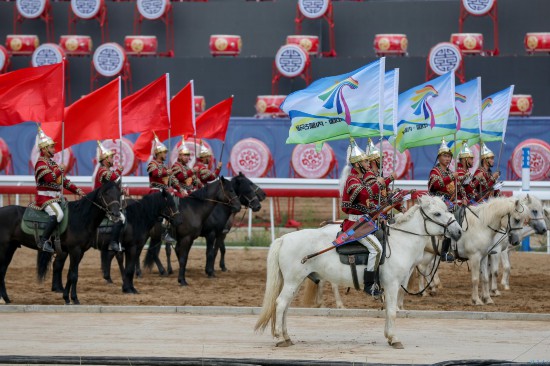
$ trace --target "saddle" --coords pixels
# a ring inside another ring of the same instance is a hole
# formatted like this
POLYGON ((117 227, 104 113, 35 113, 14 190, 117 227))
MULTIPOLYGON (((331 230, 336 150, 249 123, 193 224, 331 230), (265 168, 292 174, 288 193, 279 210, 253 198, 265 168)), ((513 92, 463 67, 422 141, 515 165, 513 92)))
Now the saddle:
MULTIPOLYGON (((46 211, 37 209, 32 206, 28 206, 25 211, 21 223, 21 228, 23 232, 29 235, 33 235, 37 244, 39 243, 40 237, 43 233, 48 223, 50 217, 46 211)), ((62 222, 59 223, 53 234, 56 252, 60 252, 61 250, 60 236, 67 230, 69 214, 67 203, 66 201, 61 201, 60 205, 63 211, 64 216, 62 222)))
MULTIPOLYGON (((101 222, 96 231, 96 237, 94 243, 92 244, 95 249, 98 249, 98 247, 102 247, 107 244, 109 240, 115 223, 108 218, 109 217, 105 217, 101 222)), ((128 220, 126 220, 122 228, 123 233, 127 225, 128 220)), ((125 209, 122 214, 126 215, 125 209)))

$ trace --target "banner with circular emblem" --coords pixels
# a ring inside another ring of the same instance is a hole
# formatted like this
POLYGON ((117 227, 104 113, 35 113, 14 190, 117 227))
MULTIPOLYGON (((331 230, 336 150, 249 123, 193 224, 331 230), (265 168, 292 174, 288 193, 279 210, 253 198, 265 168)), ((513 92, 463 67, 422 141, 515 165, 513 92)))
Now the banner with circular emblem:
POLYGON ((41 16, 46 8, 48 0, 16 0, 16 7, 19 14, 25 18, 30 19, 35 19, 41 16))
MULTIPOLYGON (((73 167, 76 159, 71 147, 69 147, 64 150, 56 153, 52 159, 59 165, 63 164, 65 167, 64 172, 69 173, 73 167)), ((40 155, 40 153, 36 144, 34 144, 31 151, 30 160, 33 167, 34 167, 40 155)))
POLYGON ((100 45, 95 51, 93 55, 93 64, 96 71, 101 75, 105 77, 111 77, 120 73, 123 69, 126 59, 126 54, 123 48, 118 44, 110 42, 100 45))
POLYGON ((325 178, 332 170, 336 162, 335 153, 328 143, 324 143, 320 152, 316 151, 315 144, 304 144, 296 145, 292 152, 291 163, 292 167, 298 176, 305 178, 316 179, 325 178))
POLYGON ((65 52, 61 47, 56 44, 50 43, 46 43, 39 46, 33 53, 31 59, 31 63, 33 67, 43 66, 48 65, 56 64, 62 62, 65 57, 65 52))
POLYGON ((523 159, 523 153, 522 149, 525 147, 530 147, 530 176, 531 180, 538 181, 548 179, 550 172, 550 144, 545 141, 538 139, 527 139, 518 144, 512 153, 511 162, 511 168, 515 175, 521 178, 523 159))
POLYGON ((435 45, 430 51, 429 56, 429 64, 432 71, 438 75, 443 75, 451 71, 456 71, 460 65, 462 60, 462 56, 461 52, 459 48, 453 44, 448 42, 442 42, 435 45))
POLYGON ((301 47, 294 44, 284 45, 285 46, 280 47, 275 57, 275 64, 277 69, 283 76, 292 78, 297 76, 303 73, 309 61, 309 56, 307 52, 301 47))
POLYGON ((74 14, 78 17, 82 19, 91 19, 98 15, 101 9, 104 4, 104 0, 71 0, 71 8, 74 14))
MULTIPOLYGON (((116 153, 113 157, 113 164, 115 167, 122 166, 122 171, 125 176, 132 174, 137 170, 138 166, 138 160, 135 156, 133 149, 133 143, 128 139, 123 137, 122 140, 116 139, 111 139, 105 140, 101 142, 105 149, 114 151, 116 153)), ((97 152, 96 157, 98 156, 99 152, 97 152)))
POLYGON ((169 4, 169 0, 137 0, 136 5, 137 3, 137 8, 140 15, 149 20, 154 20, 158 19, 163 16, 169 4))
POLYGON ((268 172, 271 167, 273 161, 271 153, 267 145, 263 142, 255 138, 246 138, 236 143, 232 149, 230 155, 230 162, 232 170, 237 174, 241 172, 249 178, 264 177, 268 172))
POLYGON ((481 16, 486 14, 490 12, 493 7, 495 3, 495 0, 462 0, 462 3, 466 11, 472 15, 477 16, 481 16))
POLYGON ((298 6, 301 13, 304 17, 312 19, 316 19, 322 17, 327 11, 330 4, 330 0, 298 0, 298 6))
POLYGON ((380 142, 375 145, 382 152, 383 158, 383 173, 385 177, 388 177, 392 172, 396 172, 397 179, 401 179, 406 175, 411 163, 411 158, 410 154, 408 150, 406 150, 402 153, 396 150, 385 138, 382 143, 382 150, 380 147, 380 142))

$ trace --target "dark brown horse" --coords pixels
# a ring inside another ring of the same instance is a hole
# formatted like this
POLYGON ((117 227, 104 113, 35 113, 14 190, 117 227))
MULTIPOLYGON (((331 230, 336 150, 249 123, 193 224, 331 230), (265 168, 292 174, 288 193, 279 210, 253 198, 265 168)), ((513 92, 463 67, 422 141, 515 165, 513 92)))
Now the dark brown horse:
MULTIPOLYGON (((68 202, 68 224, 67 229, 60 237, 62 250, 70 255, 70 266, 67 277, 67 284, 63 296, 66 304, 70 304, 70 299, 75 304, 79 304, 77 293, 78 271, 79 265, 84 253, 90 246, 92 236, 107 213, 115 220, 120 219, 120 204, 121 190, 119 185, 114 183, 108 183, 76 201, 68 202)), ((32 249, 38 250, 34 236, 26 234, 21 230, 21 223, 26 207, 12 205, 0 208, 0 262, 0 295, 7 304, 11 302, 6 291, 5 280, 6 272, 16 250, 22 245, 32 249)), ((46 252, 38 251, 37 270, 39 280, 43 280, 48 268, 52 254, 46 252)))

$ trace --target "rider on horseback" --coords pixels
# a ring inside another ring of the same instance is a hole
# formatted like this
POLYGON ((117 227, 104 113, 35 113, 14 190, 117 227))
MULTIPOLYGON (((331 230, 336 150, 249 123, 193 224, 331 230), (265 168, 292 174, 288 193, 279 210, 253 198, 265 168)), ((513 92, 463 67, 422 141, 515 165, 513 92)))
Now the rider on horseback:
MULTIPOLYGON (((153 157, 147 166, 147 170, 149 177, 150 193, 154 193, 162 190, 171 191, 170 187, 176 188, 176 195, 183 197, 187 196, 187 192, 180 186, 177 179, 172 174, 171 170, 166 168, 164 164, 168 150, 164 144, 160 142, 156 134, 153 143, 153 152, 152 150, 153 157)), ((163 237, 164 242, 168 244, 173 244, 177 241, 168 233, 169 223, 165 222, 164 226, 166 230, 163 237)))
MULTIPOLYGON (((376 176, 369 167, 369 156, 359 148, 352 137, 350 143, 349 162, 353 166, 346 180, 342 195, 342 211, 349 215, 342 224, 342 230, 347 231, 363 215, 375 215, 380 208, 377 204, 377 198, 378 194, 384 195, 388 184, 394 179, 393 175, 386 179, 376 176)), ((379 265, 382 253, 382 246, 378 241, 370 240, 367 237, 357 240, 369 250, 369 256, 367 266, 364 271, 364 281, 365 285, 364 290, 368 295, 378 296, 383 293, 375 284, 375 274, 378 270, 379 265)))
MULTIPOLYGON (((430 195, 438 196, 442 198, 448 206, 450 210, 453 206, 452 202, 455 197, 456 192, 455 181, 455 176, 449 167, 452 157, 451 151, 443 137, 438 153, 437 158, 438 162, 435 167, 431 170, 428 183, 428 187, 430 195)), ((453 254, 448 252, 451 244, 451 239, 445 238, 442 245, 441 260, 447 262, 454 262, 454 258, 453 254)))
POLYGON ((219 175, 221 171, 222 162, 218 162, 218 163, 214 172, 212 172, 209 168, 210 161, 212 156, 212 152, 205 146, 203 145, 201 140, 200 152, 196 164, 195 162, 194 170, 201 183, 205 184, 216 179, 219 175))
POLYGON ((474 156, 469 147, 466 140, 465 140, 460 151, 458 155, 459 161, 457 165, 457 172, 456 170, 457 179, 460 183, 459 185, 458 194, 459 204, 467 205, 471 202, 476 202, 475 192, 475 188, 472 175, 469 170, 473 165, 473 160, 474 156))
MULTIPOLYGON (((102 145, 100 141, 97 141, 98 147, 98 154, 99 166, 95 175, 93 189, 95 190, 104 184, 112 181, 120 184, 123 175, 121 166, 112 169, 114 164, 113 159, 115 152, 112 150, 108 150, 102 145)), ((120 237, 124 224, 124 220, 119 220, 113 223, 110 242, 107 250, 122 252, 124 249, 120 242, 120 237)))
POLYGON ((500 175, 499 171, 493 173, 491 169, 494 165, 494 154, 482 141, 481 146, 481 154, 480 156, 481 160, 480 165, 474 174, 473 185, 477 201, 481 201, 489 197, 496 197, 500 196, 500 190, 494 190, 494 187, 500 175))
POLYGON ((184 139, 182 135, 181 145, 178 149, 178 157, 177 162, 174 163, 172 167, 172 173, 176 178, 181 186, 189 193, 198 189, 202 187, 203 185, 196 175, 194 171, 187 165, 190 160, 190 151, 185 144, 184 139))
POLYGON ((66 178, 63 177, 63 167, 58 165, 53 159, 55 152, 54 146, 55 142, 38 127, 38 140, 37 144, 40 151, 40 155, 35 165, 35 179, 37 187, 37 193, 33 205, 40 210, 46 211, 50 217, 47 225, 38 243, 38 248, 46 252, 54 253, 54 250, 50 238, 59 223, 63 220, 64 214, 62 209, 59 203, 63 187, 73 193, 83 196, 84 192, 66 178))

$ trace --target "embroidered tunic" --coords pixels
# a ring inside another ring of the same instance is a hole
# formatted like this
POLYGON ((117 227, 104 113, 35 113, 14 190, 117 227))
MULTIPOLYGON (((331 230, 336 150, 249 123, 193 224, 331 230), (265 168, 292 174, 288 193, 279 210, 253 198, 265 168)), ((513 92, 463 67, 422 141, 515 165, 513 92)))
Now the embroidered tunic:
POLYGON ((101 164, 95 176, 93 188, 94 190, 98 188, 104 184, 111 181, 116 183, 122 176, 122 170, 120 167, 112 170, 102 165, 101 164))
POLYGON ((169 181, 171 181, 171 186, 176 190, 177 194, 181 196, 185 196, 187 194, 179 184, 177 179, 173 177, 163 163, 161 163, 153 159, 149 163, 147 167, 147 171, 149 176, 149 183, 150 189, 149 193, 153 193, 158 191, 162 189, 167 190, 169 189, 169 181))
POLYGON ((178 161, 178 162, 174 163, 172 167, 172 174, 177 178, 179 182, 181 187, 185 189, 188 193, 197 190, 203 186, 202 182, 200 181, 193 170, 186 165, 178 161), (190 186, 186 185, 186 181, 190 178, 192 179, 190 186))
POLYGON ((215 180, 219 175, 221 171, 221 168, 217 169, 213 172, 208 168, 208 166, 203 163, 199 161, 198 160, 195 164, 194 169, 199 180, 200 180, 202 184, 206 184, 208 182, 215 180))
MULTIPOLYGON (((59 202, 62 188, 62 170, 53 159, 47 158, 41 153, 34 167, 37 191, 35 198, 34 206, 42 210, 49 204, 53 202, 59 202)), ((81 192, 78 187, 65 177, 63 180, 63 187, 73 193, 77 194, 81 192)))
POLYGON ((493 178, 491 170, 487 170, 480 166, 475 172, 474 177, 472 181, 477 201, 491 197, 496 197, 500 196, 500 190, 491 191, 497 180, 496 178, 493 178))
POLYGON ((470 202, 471 200, 476 201, 475 188, 472 175, 469 170, 464 167, 461 163, 457 163, 457 177, 462 183, 459 188, 458 193, 459 202, 461 205, 461 201, 465 199, 466 201, 470 202), (466 184, 465 181, 469 181, 466 184))
POLYGON ((431 195, 439 196, 450 201, 454 198, 455 190, 455 184, 453 179, 451 176, 452 172, 446 167, 442 167, 439 163, 431 170, 428 183, 428 189, 431 195))

